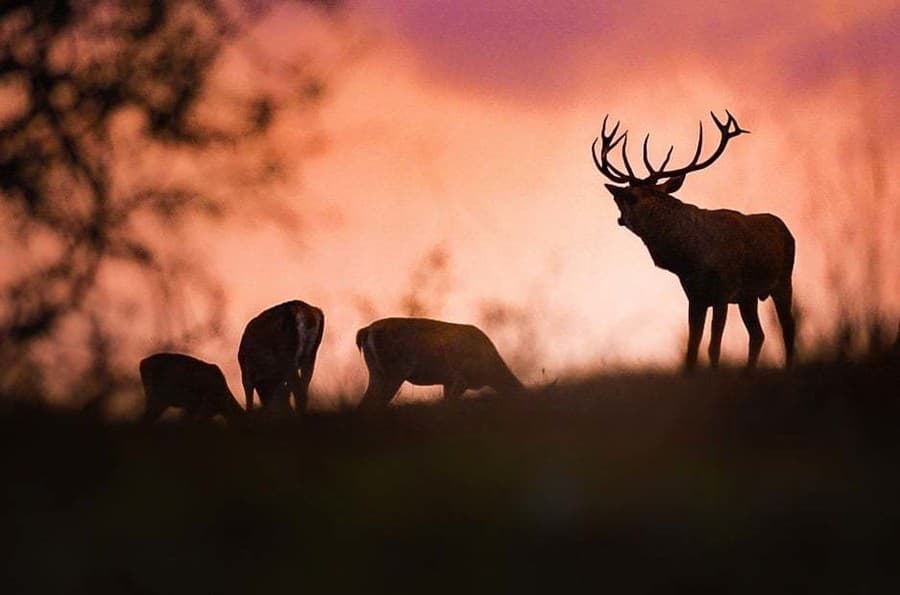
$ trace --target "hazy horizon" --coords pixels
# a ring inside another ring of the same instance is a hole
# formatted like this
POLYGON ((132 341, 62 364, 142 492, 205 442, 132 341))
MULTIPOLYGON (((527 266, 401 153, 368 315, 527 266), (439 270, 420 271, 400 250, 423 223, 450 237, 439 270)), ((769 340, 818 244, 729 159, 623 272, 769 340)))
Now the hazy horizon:
MULTIPOLYGON (((482 323, 486 309, 503 305, 512 316, 492 334, 516 373, 527 383, 578 371, 651 366, 674 367, 681 361, 688 305, 675 275, 655 268, 641 240, 616 224, 617 210, 588 154, 605 113, 630 130, 632 162, 639 162, 639 141, 648 131, 656 160, 673 143, 673 163, 685 162, 694 151, 698 120, 704 121, 708 148, 716 143, 708 112, 730 110, 750 133, 733 140, 715 166, 690 176, 676 197, 702 207, 777 213, 797 238, 796 296, 803 311, 801 345, 831 328, 844 300, 856 311, 900 312, 900 287, 895 272, 900 264, 898 189, 888 167, 900 157, 894 138, 899 120, 900 7, 889 1, 850 6, 830 1, 671 4, 657 1, 624 4, 604 1, 453 3, 358 0, 334 28, 320 26, 303 9, 280 9, 260 24, 255 39, 286 56, 314 38, 330 53, 329 36, 357 35, 358 51, 330 71, 325 100, 314 116, 321 131, 311 149, 302 124, 287 118, 276 122, 270 135, 273 152, 302 163, 295 174, 264 191, 290 208, 299 221, 296 233, 277 229, 263 217, 190 225, 188 248, 204 256, 220 279, 229 305, 221 340, 181 348, 223 367, 234 391, 239 387, 235 354, 243 325, 263 308, 291 299, 303 299, 324 309, 327 327, 312 388, 313 396, 362 389, 366 372, 352 342, 356 329, 379 317, 404 314, 403 300, 430 255, 438 254, 442 273, 421 291, 430 318, 482 323), (846 295, 836 295, 835 269, 841 273, 846 295), (879 258, 875 274, 860 263, 879 258)), ((746 357, 746 332, 735 309, 730 312, 723 352, 724 361, 739 364, 746 357)), ((760 309, 767 336, 762 361, 781 362, 780 336, 768 301, 760 309)), ((251 69, 234 76, 237 87, 255 85, 251 69)), ((151 346, 153 334, 138 341, 151 346)))

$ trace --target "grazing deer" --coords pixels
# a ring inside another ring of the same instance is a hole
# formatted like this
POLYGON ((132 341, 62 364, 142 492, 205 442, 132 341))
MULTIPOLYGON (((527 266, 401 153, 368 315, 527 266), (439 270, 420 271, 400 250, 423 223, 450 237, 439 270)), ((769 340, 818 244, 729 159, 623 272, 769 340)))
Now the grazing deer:
POLYGON ((680 188, 687 174, 708 167, 721 155, 730 139, 748 131, 741 129, 733 115, 727 111, 727 119, 724 123, 711 113, 720 134, 719 145, 709 157, 699 163, 703 142, 703 127, 701 122, 698 142, 692 161, 684 167, 665 170, 673 151, 671 147, 658 169, 654 168, 648 156, 649 133, 643 142, 643 161, 649 175, 642 178, 635 175, 627 156, 627 130, 616 138, 619 122, 607 134, 605 117, 600 138, 593 140, 592 154, 596 167, 610 181, 627 186, 606 185, 621 212, 618 223, 635 233, 647 246, 655 265, 677 275, 689 301, 689 335, 685 363, 688 370, 695 366, 708 308, 712 306, 713 312, 709 356, 712 367, 718 365, 721 341, 729 303, 737 303, 749 336, 748 368, 755 368, 764 340, 764 334, 758 318, 757 302, 772 296, 783 334, 787 366, 791 364, 794 352, 795 323, 792 314, 792 274, 796 242, 784 222, 772 214, 744 214, 727 209, 707 210, 683 202, 671 195, 680 188), (625 172, 610 164, 607 155, 620 142, 625 172), (596 146, 602 137, 602 145, 598 158, 596 146))
POLYGON ((142 360, 139 366, 140 374, 146 398, 146 406, 143 421, 149 423, 155 422, 168 407, 183 408, 191 419, 208 419, 220 413, 230 420, 242 415, 244 411, 231 393, 221 369, 216 365, 208 363, 187 355, 175 353, 157 353, 142 360))
POLYGON ((286 404, 290 392, 294 397, 295 413, 300 414, 305 410, 308 397, 308 387, 314 372, 316 356, 324 331, 324 314, 320 309, 298 300, 293 300, 272 307, 262 312, 248 323, 241 339, 238 356, 246 402, 247 412, 252 410, 254 389, 258 392, 263 408, 283 399, 286 404))
POLYGON ((391 401, 404 381, 417 385, 443 385, 443 397, 449 400, 456 400, 468 389, 478 389, 488 385, 501 395, 510 395, 524 392, 525 388, 509 369, 486 334, 475 326, 451 323, 421 318, 386 318, 374 322, 356 333, 356 345, 363 354, 369 373, 369 382, 360 406, 368 408, 373 406, 386 405, 391 401))

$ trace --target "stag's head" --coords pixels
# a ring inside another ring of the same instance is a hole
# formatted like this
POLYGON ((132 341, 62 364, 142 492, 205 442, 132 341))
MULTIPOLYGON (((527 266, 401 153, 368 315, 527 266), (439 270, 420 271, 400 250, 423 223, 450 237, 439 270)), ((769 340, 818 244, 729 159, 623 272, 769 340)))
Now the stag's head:
POLYGON ((645 136, 643 143, 643 162, 648 174, 644 177, 637 177, 628 159, 627 152, 627 129, 617 136, 620 125, 619 121, 607 132, 608 116, 604 118, 600 137, 596 138, 592 145, 592 156, 597 169, 614 184, 604 184, 612 195, 620 211, 619 224, 634 231, 641 212, 652 202, 662 200, 681 187, 687 174, 708 167, 721 155, 730 139, 748 131, 741 129, 733 115, 726 110, 727 118, 725 122, 720 121, 715 114, 711 112, 712 117, 720 133, 719 145, 711 155, 700 163, 703 141, 703 126, 700 122, 698 143, 693 157, 688 165, 675 169, 666 170, 674 147, 670 147, 664 159, 658 168, 651 163, 648 150, 649 134, 645 136), (609 153, 620 144, 624 171, 611 163, 608 158, 609 153), (598 142, 602 145, 598 156, 597 150, 598 142))

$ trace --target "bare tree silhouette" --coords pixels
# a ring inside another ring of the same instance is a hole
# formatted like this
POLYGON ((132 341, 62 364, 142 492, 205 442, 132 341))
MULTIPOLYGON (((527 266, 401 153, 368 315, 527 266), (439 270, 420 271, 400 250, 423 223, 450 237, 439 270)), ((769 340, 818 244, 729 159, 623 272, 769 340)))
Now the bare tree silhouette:
MULTIPOLYGON (((309 56, 282 61, 276 77, 290 79, 291 95, 280 94, 265 82, 274 62, 245 35, 276 6, 286 2, 246 0, 153 0, 93 2, 74 0, 7 1, 0 9, 0 153, 0 206, 6 233, 12 238, 3 265, 13 273, 0 279, 0 353, 6 366, 0 373, 0 389, 8 395, 35 381, 35 346, 72 333, 73 320, 90 321, 90 332, 80 332, 80 351, 121 341, 126 330, 107 327, 100 322, 113 304, 147 309, 156 303, 156 322, 169 325, 169 343, 211 336, 218 331, 224 294, 199 258, 162 249, 150 231, 176 233, 179 224, 193 217, 218 217, 229 211, 228 197, 241 188, 216 188, 210 171, 240 172, 246 186, 269 180, 284 163, 252 157, 266 151, 239 151, 248 144, 262 143, 278 114, 289 108, 312 109, 324 94, 323 74, 308 66, 309 56), (255 53, 259 86, 237 91, 221 83, 222 65, 228 51, 235 50, 255 53), (144 299, 135 306, 110 290, 107 280, 126 271, 145 284, 144 299), (206 302, 205 313, 173 328, 171 309, 183 303, 187 295, 206 302)), ((97 377, 103 367, 110 383, 118 377, 109 370, 109 358, 97 352, 87 372, 97 377)), ((294 2, 332 11, 338 2, 323 0, 294 2)), ((259 201, 241 207, 264 210, 273 205, 259 201)))

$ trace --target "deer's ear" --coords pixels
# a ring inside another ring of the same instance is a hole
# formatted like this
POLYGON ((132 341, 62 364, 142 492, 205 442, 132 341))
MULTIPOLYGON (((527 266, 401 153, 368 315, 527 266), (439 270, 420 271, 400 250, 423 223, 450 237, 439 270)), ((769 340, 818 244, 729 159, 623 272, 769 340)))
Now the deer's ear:
POLYGON ((674 177, 659 185, 660 190, 668 194, 673 193, 680 189, 685 179, 685 175, 679 175, 681 176, 674 177))
POLYGON ((623 187, 619 187, 611 184, 604 184, 605 188, 615 197, 617 197, 621 195, 625 192, 627 188, 623 187))

